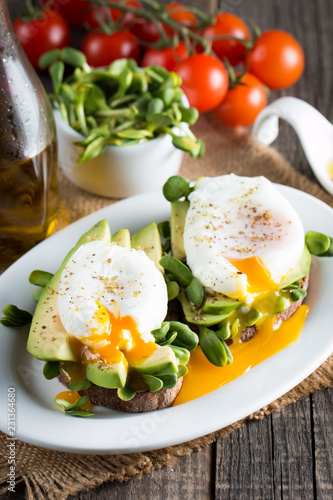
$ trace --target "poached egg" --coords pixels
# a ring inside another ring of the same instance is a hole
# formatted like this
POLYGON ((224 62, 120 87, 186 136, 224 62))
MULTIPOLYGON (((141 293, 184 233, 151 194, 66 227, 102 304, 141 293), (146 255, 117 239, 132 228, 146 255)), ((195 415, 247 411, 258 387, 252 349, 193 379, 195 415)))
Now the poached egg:
POLYGON ((288 201, 281 195, 270 181, 264 177, 242 177, 231 174, 212 178, 206 177, 201 179, 196 190, 189 195, 190 205, 186 218, 184 233, 184 246, 188 264, 193 274, 203 286, 215 292, 249 303, 253 300, 253 295, 277 289, 284 276, 296 265, 302 253, 304 245, 304 230, 298 215, 288 201))
POLYGON ((144 252, 126 248, 104 241, 91 241, 83 245, 73 254, 61 275, 58 298, 58 308, 60 317, 65 330, 84 344, 93 353, 108 363, 118 362, 122 352, 129 359, 139 360, 148 357, 156 348, 151 330, 160 327, 166 315, 168 302, 166 285, 162 274, 144 252))

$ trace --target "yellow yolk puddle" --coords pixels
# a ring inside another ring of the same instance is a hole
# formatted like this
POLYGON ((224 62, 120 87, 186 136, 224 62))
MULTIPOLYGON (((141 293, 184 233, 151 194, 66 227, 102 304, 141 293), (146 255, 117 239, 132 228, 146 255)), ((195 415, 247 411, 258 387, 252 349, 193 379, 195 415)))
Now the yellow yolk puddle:
POLYGON ((328 174, 331 180, 333 181, 333 160, 331 161, 330 161, 327 168, 328 174))
POLYGON ((107 342, 104 346, 100 346, 95 348, 90 348, 96 353, 108 364, 115 364, 122 360, 122 351, 131 365, 132 362, 142 362, 150 356, 154 352, 157 346, 153 341, 145 342, 138 331, 137 326, 133 318, 129 316, 118 316, 99 305, 98 315, 103 314, 102 309, 107 312, 110 323, 110 331, 104 334, 93 334, 88 339, 90 342, 99 343, 103 341, 107 342), (124 332, 129 332, 130 335, 124 335, 124 332), (127 344, 132 344, 129 348, 127 344))
POLYGON ((278 285, 272 281, 269 273, 263 264, 259 257, 251 257, 246 259, 240 260, 231 261, 230 263, 236 267, 239 271, 247 275, 249 286, 249 293, 260 293, 264 292, 278 289, 278 285))
MULTIPOLYGON (((70 403, 74 403, 78 400, 77 399, 81 397, 79 393, 76 391, 63 391, 59 393, 58 393, 55 399, 62 399, 67 401, 70 403)), ((89 411, 93 408, 93 404, 89 401, 87 404, 81 407, 81 409, 89 411)))
POLYGON ((189 373, 184 377, 182 388, 174 404, 174 406, 193 400, 217 389, 237 378, 266 359, 285 348, 298 338, 303 326, 309 310, 308 306, 302 305, 295 313, 292 317, 282 323, 278 329, 273 330, 273 321, 267 320, 263 324, 249 341, 245 342, 241 342, 238 336, 234 339, 233 344, 229 347, 233 356, 233 363, 224 367, 217 367, 211 364, 206 358, 199 347, 192 352, 188 365, 189 373))

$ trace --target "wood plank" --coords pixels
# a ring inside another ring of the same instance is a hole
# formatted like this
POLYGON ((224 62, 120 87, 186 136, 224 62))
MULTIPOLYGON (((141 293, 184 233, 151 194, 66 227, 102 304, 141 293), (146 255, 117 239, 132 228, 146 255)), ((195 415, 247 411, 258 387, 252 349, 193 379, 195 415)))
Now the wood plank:
POLYGON ((273 498, 273 491, 272 445, 270 416, 262 421, 250 421, 245 423, 242 428, 223 439, 218 439, 216 447, 215 492, 215 500, 249 500, 268 499, 273 498))
POLYGON ((272 414, 273 468, 274 466, 274 498, 288 500, 288 499, 299 500, 314 498, 313 471, 312 448, 311 411, 310 398, 308 397, 286 407, 281 411, 272 414))
MULTIPOLYGON (((308 70, 317 64, 314 60, 317 54, 317 50, 308 50, 307 36, 316 36, 313 15, 309 9, 310 2, 298 2, 271 0, 269 3, 264 0, 257 0, 254 2, 241 2, 235 13, 245 19, 250 25, 253 20, 263 32, 270 29, 281 29, 289 32, 297 38, 305 50, 307 61, 307 67, 301 81, 295 85, 287 89, 271 92, 269 98, 270 103, 279 97, 288 95, 298 97, 310 101, 310 97, 313 93, 313 88, 308 78, 308 70), (304 12, 307 13, 306 22, 311 25, 304 29, 304 22, 300 21, 304 18, 304 12)), ((280 130, 278 138, 274 143, 274 147, 283 154, 292 164, 296 169, 305 173, 314 181, 314 177, 308 165, 296 134, 290 126, 284 122, 280 120, 280 130)))
POLYGON ((315 461, 314 459, 315 473, 314 477, 315 485, 315 491, 317 500, 328 500, 333 498, 333 462, 332 458, 333 436, 332 414, 333 402, 333 389, 322 391, 311 396, 313 421, 313 447, 315 451, 315 461))
POLYGON ((211 463, 214 459, 213 452, 214 444, 199 452, 180 458, 173 467, 157 470, 138 479, 130 480, 124 483, 110 482, 104 484, 88 492, 78 494, 74 497, 69 497, 69 500, 93 500, 97 498, 100 500, 107 500, 111 498, 115 498, 121 500, 131 499, 142 500, 152 499, 156 500, 175 499, 191 500, 195 498, 197 500, 208 500, 212 498, 213 482, 212 472, 214 468, 211 463))

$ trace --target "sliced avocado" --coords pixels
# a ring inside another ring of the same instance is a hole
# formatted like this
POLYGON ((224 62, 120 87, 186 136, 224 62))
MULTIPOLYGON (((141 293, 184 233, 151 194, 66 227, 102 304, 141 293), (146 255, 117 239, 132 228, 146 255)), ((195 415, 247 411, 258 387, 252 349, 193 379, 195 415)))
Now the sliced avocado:
POLYGON ((125 386, 127 378, 127 367, 128 365, 125 356, 121 353, 122 358, 119 362, 111 365, 107 365, 101 362, 92 362, 87 365, 86 374, 87 379, 96 385, 100 386, 100 387, 116 389, 117 388, 122 388, 125 386))
POLYGON ((45 287, 38 301, 31 325, 27 346, 28 352, 38 359, 54 361, 58 360, 69 361, 74 361, 78 359, 77 346, 77 340, 72 336, 67 334, 61 322, 58 312, 58 307, 57 303, 59 283, 62 272, 73 253, 83 244, 92 241, 97 240, 110 241, 111 237, 109 226, 106 220, 102 220, 82 236, 65 258, 60 268, 45 287))
POLYGON ((162 257, 162 247, 161 240, 157 225, 155 222, 153 222, 147 226, 143 228, 132 237, 131 243, 131 247, 138 250, 143 250, 147 255, 155 264, 158 269, 163 273, 165 272, 159 262, 162 257))
POLYGON ((206 326, 211 326, 219 323, 223 320, 229 317, 233 313, 233 309, 223 314, 213 314, 207 313, 200 309, 194 308, 188 301, 185 295, 182 291, 177 297, 181 303, 186 320, 188 323, 206 326))
POLYGON ((236 309, 241 305, 241 302, 232 299, 222 294, 215 294, 217 295, 207 297, 203 306, 202 311, 212 314, 222 314, 227 313, 236 309))
POLYGON ((132 363, 131 367, 138 371, 138 372, 150 375, 168 374, 177 373, 178 369, 178 363, 175 354, 172 349, 168 346, 157 346, 156 350, 151 354, 152 355, 140 364, 132 363))
POLYGON ((128 229, 121 229, 114 233, 111 238, 111 242, 115 243, 120 246, 127 248, 131 248, 131 242, 130 233, 128 229))
POLYGON ((190 205, 190 201, 184 200, 186 201, 175 201, 171 203, 171 219, 170 223, 171 237, 171 251, 173 256, 179 260, 184 260, 186 257, 183 238, 185 222, 186 215, 190 205))
POLYGON ((309 251, 305 245, 303 251, 295 267, 288 272, 279 286, 281 290, 282 289, 288 286, 294 282, 299 280, 307 275, 310 269, 311 259, 311 255, 309 251))

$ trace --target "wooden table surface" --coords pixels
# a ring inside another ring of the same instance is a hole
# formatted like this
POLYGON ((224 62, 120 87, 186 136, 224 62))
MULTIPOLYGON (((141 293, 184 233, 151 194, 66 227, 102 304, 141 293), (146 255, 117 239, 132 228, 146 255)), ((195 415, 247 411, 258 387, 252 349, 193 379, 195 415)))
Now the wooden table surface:
MULTIPOLYGON (((144 500, 149 499, 161 500, 170 499, 229 499, 242 500, 261 499, 326 500, 333 498, 333 461, 332 456, 333 434, 333 388, 312 395, 275 413, 261 421, 249 421, 239 430, 199 452, 180 459, 173 468, 165 468, 138 479, 123 483, 111 482, 71 498, 83 500, 126 499, 144 500)), ((306 100, 333 122, 333 0, 226 0, 223 4, 224 9, 241 16, 248 23, 254 22, 264 30, 276 28, 290 32, 299 40, 305 52, 306 58, 305 72, 300 81, 290 89, 272 93, 271 101, 281 95, 291 95, 306 100)), ((299 171, 314 179, 296 135, 287 124, 281 124, 279 137, 274 145, 290 162, 299 171)), ((217 0, 192 0, 183 2, 198 5, 207 11, 216 9, 217 0)), ((15 495, 5 495, 5 498, 24 498, 25 490, 24 485, 18 485, 15 495)), ((22 0, 8 0, 13 16, 18 4, 22 4, 22 0)))

